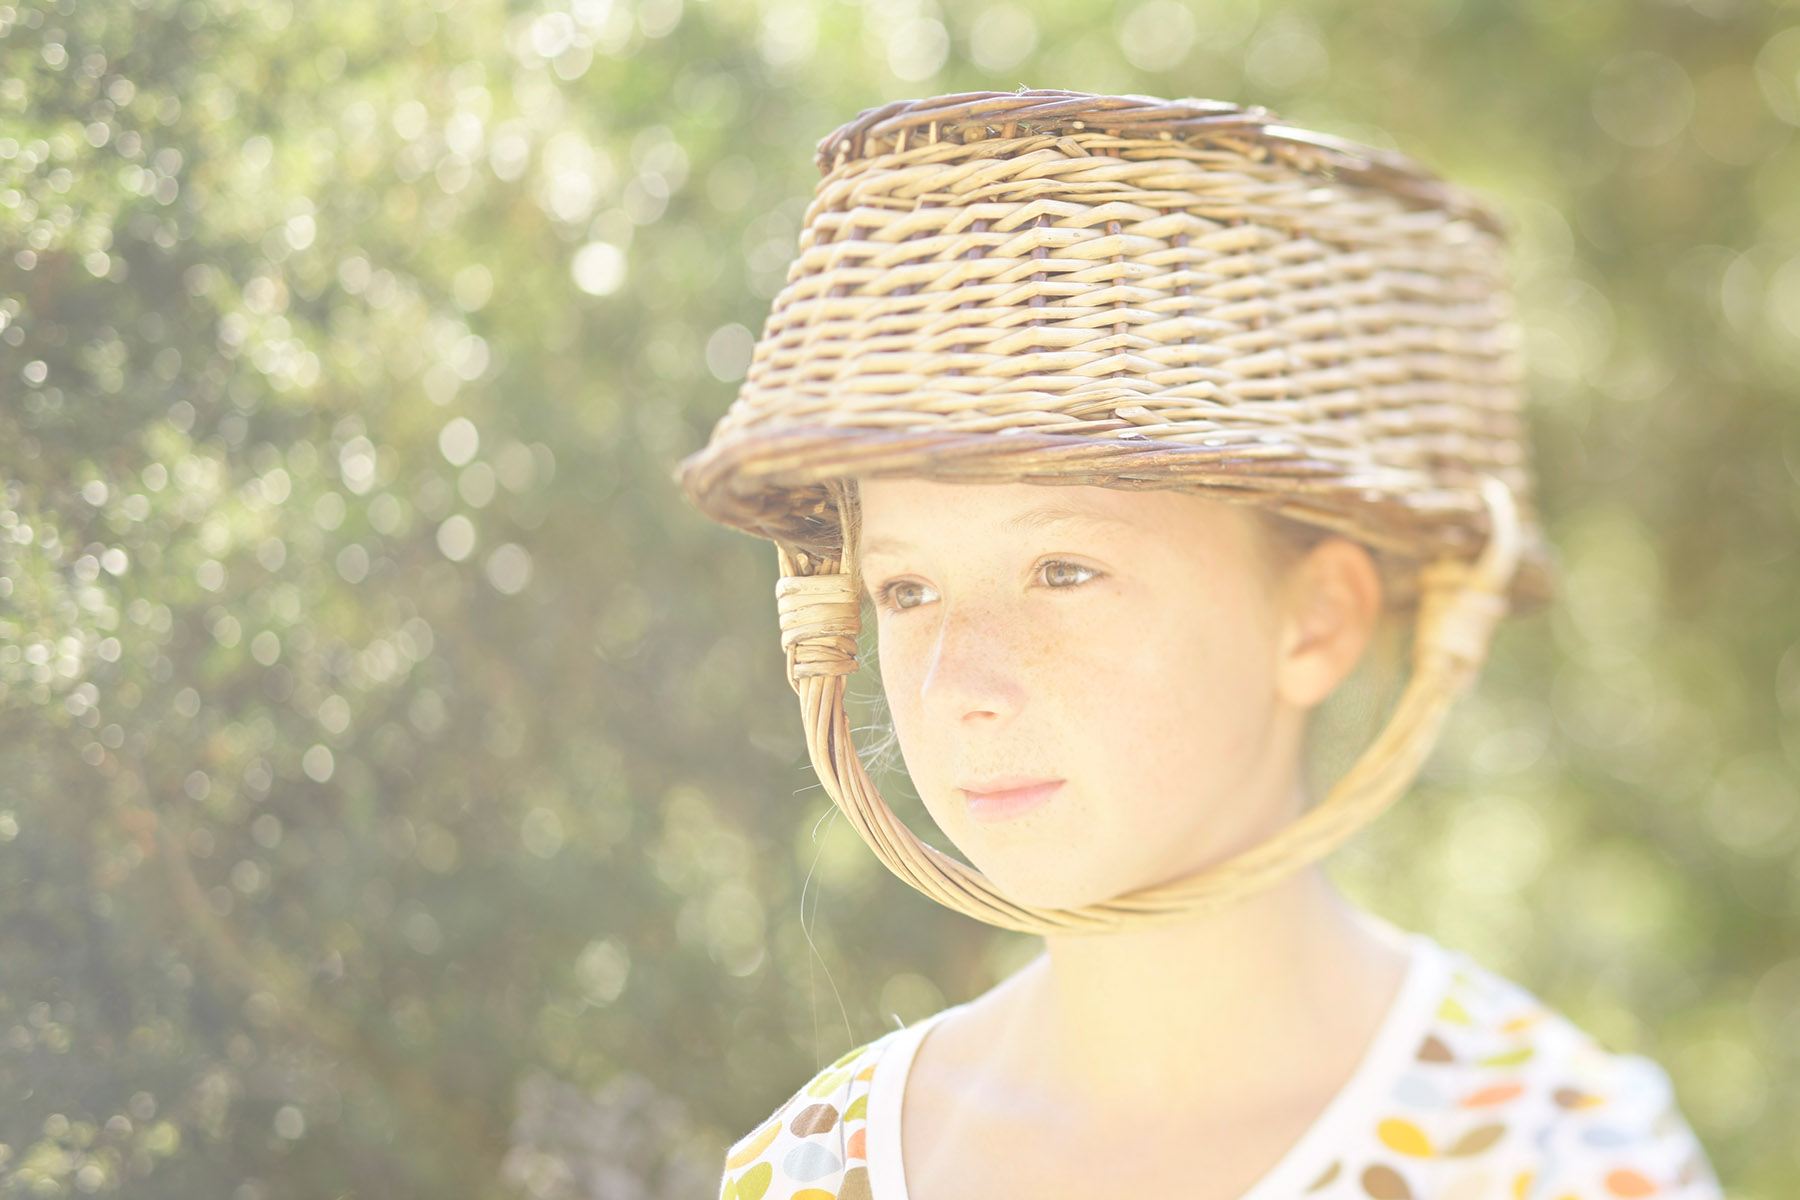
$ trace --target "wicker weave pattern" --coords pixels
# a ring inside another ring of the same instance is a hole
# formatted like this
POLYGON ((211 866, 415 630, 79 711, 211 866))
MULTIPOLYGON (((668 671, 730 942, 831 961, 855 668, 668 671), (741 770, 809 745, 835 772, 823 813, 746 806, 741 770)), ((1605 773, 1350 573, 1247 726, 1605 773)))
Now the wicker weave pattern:
POLYGON ((1373 164, 1229 106, 1114 98, 1025 93, 862 118, 820 145, 828 170, 807 213, 798 256, 773 307, 738 398, 684 478, 700 507, 739 527, 828 551, 802 518, 825 514, 817 484, 850 473, 1184 487, 1255 501, 1418 562, 1445 551, 1472 552, 1486 534, 1477 478, 1492 473, 1513 490, 1527 531, 1517 602, 1540 602, 1548 587, 1522 450, 1518 373, 1498 226, 1477 203, 1390 155, 1373 164), (1092 128, 1099 100, 1132 100, 1133 129, 1092 128))

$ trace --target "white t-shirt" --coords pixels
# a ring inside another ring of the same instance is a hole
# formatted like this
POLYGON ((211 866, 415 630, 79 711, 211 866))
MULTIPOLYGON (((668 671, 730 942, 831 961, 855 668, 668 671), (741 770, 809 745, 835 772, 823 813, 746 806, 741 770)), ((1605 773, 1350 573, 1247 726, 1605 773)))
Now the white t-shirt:
MULTIPOLYGON (((1714 1200, 1723 1195, 1709 1159, 1676 1105, 1667 1072, 1646 1056, 1612 1054, 1530 992, 1421 933, 1402 933, 1411 948, 1407 975, 1357 1068, 1316 1120, 1242 1200, 1714 1200)), ((720 1200, 909 1200, 901 1157, 901 1102, 911 1061, 928 1029, 960 1004, 857 1048, 823 1070, 728 1152, 720 1200)))

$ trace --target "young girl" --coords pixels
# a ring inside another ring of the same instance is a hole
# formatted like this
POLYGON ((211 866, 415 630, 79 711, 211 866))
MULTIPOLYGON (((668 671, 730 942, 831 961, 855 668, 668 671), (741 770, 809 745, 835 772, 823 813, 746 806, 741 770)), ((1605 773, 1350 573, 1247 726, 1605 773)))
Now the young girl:
POLYGON ((1026 91, 941 97, 868 111, 819 144, 822 182, 742 393, 682 480, 704 512, 778 543, 782 639, 816 771, 854 826, 901 879, 974 918, 1045 936, 1045 952, 986 993, 855 1049, 817 1075, 727 1153, 724 1200, 952 1200, 1147 1195, 1203 1200, 1720 1197, 1712 1169, 1654 1061, 1610 1053, 1530 993, 1456 951, 1350 906, 1316 864, 1405 789, 1503 612, 1547 599, 1551 564, 1530 503, 1497 222, 1479 202, 1399 157, 1278 125, 1270 113, 1213 102, 1026 91), (1412 676, 1384 731, 1324 800, 1306 796, 1300 761, 1308 715, 1358 664, 1385 614, 1416 612, 1412 676), (842 706, 865 598, 875 613, 880 676, 906 767, 928 811, 972 866, 918 841, 892 816, 858 761, 842 706))

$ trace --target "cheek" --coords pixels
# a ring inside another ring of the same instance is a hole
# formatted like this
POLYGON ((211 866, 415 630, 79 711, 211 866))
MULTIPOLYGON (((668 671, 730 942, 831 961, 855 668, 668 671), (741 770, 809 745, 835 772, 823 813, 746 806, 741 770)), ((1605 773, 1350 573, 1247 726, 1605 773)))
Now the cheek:
POLYGON ((1095 769, 1121 784, 1142 783, 1148 796, 1175 801, 1234 781, 1260 747, 1269 721, 1274 682, 1271 635, 1258 615, 1227 604, 1207 610, 1152 615, 1124 637, 1109 638, 1103 646, 1090 641, 1083 686, 1070 694, 1079 711, 1068 714, 1095 769))
POLYGON ((909 769, 916 772, 915 757, 922 761, 919 719, 921 711, 920 682, 923 669, 922 650, 906 646, 902 638, 887 630, 880 630, 877 637, 877 659, 882 695, 909 769))

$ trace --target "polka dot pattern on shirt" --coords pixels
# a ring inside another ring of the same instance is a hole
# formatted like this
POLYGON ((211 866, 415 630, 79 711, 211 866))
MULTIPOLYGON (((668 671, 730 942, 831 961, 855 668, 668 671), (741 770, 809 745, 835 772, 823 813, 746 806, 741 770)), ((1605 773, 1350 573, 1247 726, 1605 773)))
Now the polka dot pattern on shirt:
MULTIPOLYGON (((1411 1031, 1411 1052, 1367 1112, 1354 1112, 1323 1149, 1304 1196, 1309 1200, 1719 1200, 1723 1195, 1706 1154, 1677 1107, 1667 1073, 1648 1057, 1610 1053, 1530 992, 1462 955, 1421 937, 1422 951, 1447 957, 1447 984, 1422 1028, 1411 1031)), ((902 1195, 873 1193, 867 1152, 869 1092, 877 1064, 906 1030, 897 1030, 851 1051, 819 1073, 727 1153, 720 1200, 908 1200, 902 1195)), ((1245 1200, 1264 1200, 1258 1187, 1245 1200)), ((1322 1149, 1303 1139, 1309 1153, 1322 1149)))

